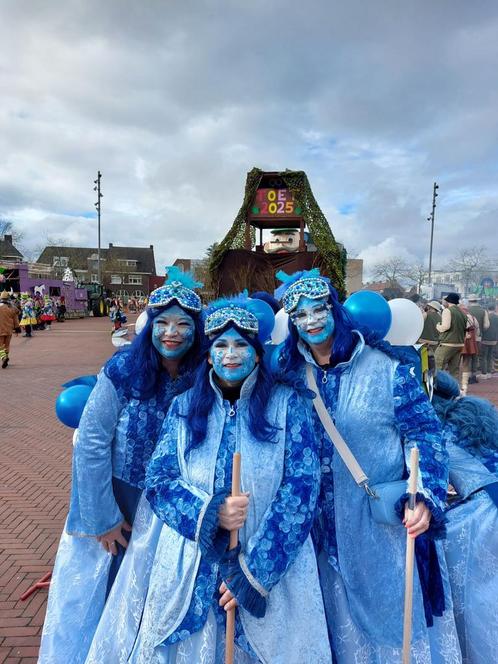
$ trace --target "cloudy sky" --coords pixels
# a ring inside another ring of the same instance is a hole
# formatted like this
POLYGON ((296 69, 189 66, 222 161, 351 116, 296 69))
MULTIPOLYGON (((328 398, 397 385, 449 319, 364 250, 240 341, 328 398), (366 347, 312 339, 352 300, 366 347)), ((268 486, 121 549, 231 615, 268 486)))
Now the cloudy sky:
POLYGON ((404 3, 397 0, 358 1, 204 0, 0 0, 0 215, 14 222, 28 250, 44 244, 47 237, 64 239, 75 246, 96 246, 97 232, 92 185, 98 169, 103 172, 102 243, 143 246, 154 244, 158 271, 178 257, 201 257, 209 244, 224 237, 241 204, 246 174, 254 165, 266 170, 304 169, 312 187, 337 239, 369 265, 392 254, 427 262, 430 226, 426 219, 430 210, 433 181, 441 185, 436 213, 435 266, 441 266, 460 247, 485 244, 495 251, 498 201, 498 7, 495 3, 445 0, 404 3))

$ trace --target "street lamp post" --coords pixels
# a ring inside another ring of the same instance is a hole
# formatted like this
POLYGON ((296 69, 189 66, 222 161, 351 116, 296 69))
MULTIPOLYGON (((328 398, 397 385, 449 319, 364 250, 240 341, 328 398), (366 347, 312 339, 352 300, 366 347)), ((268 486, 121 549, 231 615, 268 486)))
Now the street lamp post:
POLYGON ((98 254, 97 258, 98 266, 97 264, 98 272, 98 283, 100 287, 102 285, 101 276, 101 198, 104 196, 101 192, 101 179, 102 175, 99 169, 98 173, 97 178, 94 182, 94 189, 97 193, 97 202, 94 204, 97 210, 98 220, 98 254))
POLYGON ((436 198, 438 195, 437 191, 439 187, 436 182, 434 182, 433 191, 432 210, 430 214, 426 219, 431 222, 430 248, 429 259, 428 280, 429 288, 432 284, 432 263, 433 245, 434 225, 436 202, 436 198))

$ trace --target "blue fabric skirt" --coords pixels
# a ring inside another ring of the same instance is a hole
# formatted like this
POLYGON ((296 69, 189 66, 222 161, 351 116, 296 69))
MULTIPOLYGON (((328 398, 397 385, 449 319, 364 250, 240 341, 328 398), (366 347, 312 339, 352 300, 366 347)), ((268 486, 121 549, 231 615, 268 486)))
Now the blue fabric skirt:
MULTIPOLYGON (((190 663, 195 664, 225 664, 225 629, 217 622, 212 609, 208 614, 207 620, 202 629, 183 641, 170 645, 156 647, 154 654, 154 664, 181 664, 190 663)), ((259 664, 260 660, 253 658, 235 645, 234 656, 234 664, 259 664)), ((145 664, 139 654, 141 650, 139 637, 133 652, 129 660, 130 664, 145 664)))
MULTIPOLYGON (((124 556, 125 549, 120 546, 118 556, 112 556, 104 550, 100 542, 94 537, 79 537, 68 535, 65 527, 61 537, 52 575, 39 655, 39 664, 83 664, 85 660, 104 607, 108 593, 124 556)), ((141 490, 113 477, 113 487, 118 506, 128 522, 132 525, 141 490)))
POLYGON ((479 490, 463 503, 457 504, 447 511, 447 539, 445 543, 445 554, 448 567, 458 634, 465 664, 487 664, 492 661, 498 661, 498 508, 487 490, 479 490))
MULTIPOLYGON (((319 560, 320 579, 329 628, 329 634, 334 656, 334 661, 338 664, 396 664, 401 663, 402 648, 377 644, 355 624, 350 612, 346 589, 340 573, 329 564, 325 554, 320 554, 319 560)), ((426 636, 413 643, 411 651, 412 662, 419 664, 461 664, 462 661, 450 602, 450 607, 441 618, 434 617, 434 626, 427 629, 426 636)), ((399 619, 403 622, 403 607, 400 606, 399 619)), ((390 582, 386 570, 386 585, 390 582)), ((374 622, 378 617, 372 614, 371 618, 374 622)))

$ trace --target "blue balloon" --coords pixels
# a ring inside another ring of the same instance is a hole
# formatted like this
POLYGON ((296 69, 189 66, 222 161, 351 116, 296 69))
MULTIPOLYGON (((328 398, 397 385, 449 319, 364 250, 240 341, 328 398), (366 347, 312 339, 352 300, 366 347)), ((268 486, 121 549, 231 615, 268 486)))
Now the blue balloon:
POLYGON ((62 387, 67 388, 71 387, 75 385, 87 385, 91 387, 94 387, 97 381, 97 375, 85 375, 73 379, 63 384, 62 383, 62 387))
POLYGON ((388 302, 379 294, 372 291, 365 290, 353 293, 345 302, 343 306, 348 311, 354 322, 370 331, 381 339, 383 339, 389 330, 392 320, 392 314, 388 302))
POLYGON ((56 400, 55 409, 58 419, 64 424, 72 428, 77 428, 82 414, 92 389, 89 385, 78 384, 68 388, 61 392, 56 400))
POLYGON ((248 309, 257 317, 259 330, 258 335, 259 340, 264 343, 270 338, 275 322, 275 315, 270 305, 265 300, 249 298, 248 303, 248 309))

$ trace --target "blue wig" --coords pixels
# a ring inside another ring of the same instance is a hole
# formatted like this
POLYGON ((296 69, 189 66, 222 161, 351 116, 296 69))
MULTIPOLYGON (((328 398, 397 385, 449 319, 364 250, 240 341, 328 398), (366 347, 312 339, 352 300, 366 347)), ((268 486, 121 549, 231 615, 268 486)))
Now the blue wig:
MULTIPOLYGON (((147 308, 147 321, 143 329, 135 338, 131 344, 117 351, 106 364, 104 369, 105 373, 115 386, 121 388, 127 398, 147 399, 152 397, 158 388, 161 380, 165 373, 160 356, 152 342, 152 328, 155 318, 171 307, 179 303, 173 300, 166 307, 147 308)), ((179 373, 186 378, 191 377, 202 357, 204 340, 202 315, 188 310, 187 314, 193 318, 195 326, 193 345, 181 360, 179 373)), ((190 386, 190 381, 186 382, 185 390, 190 386)))
POLYGON ((480 457, 496 457, 498 453, 498 412, 492 403, 484 399, 476 397, 465 397, 454 399, 439 398, 433 400, 433 405, 438 416, 444 425, 452 425, 456 435, 455 443, 469 452, 480 457))
MULTIPOLYGON (((333 366, 349 360, 356 343, 356 340, 353 334, 353 330, 359 328, 353 322, 347 311, 339 301, 338 294, 334 287, 329 282, 329 302, 332 306, 332 313, 334 321, 333 344, 330 362, 333 366)), ((285 373, 290 372, 295 372, 303 359, 298 348, 299 336, 296 327, 289 318, 288 324, 289 334, 283 345, 279 363, 281 371, 285 373)))
MULTIPOLYGON (((257 378, 249 402, 249 428, 255 439, 274 443, 274 438, 277 428, 268 422, 265 416, 266 409, 274 382, 272 375, 266 369, 262 360, 264 355, 264 348, 258 339, 249 335, 230 322, 227 326, 218 332, 214 338, 209 340, 206 352, 214 341, 227 330, 233 328, 254 348, 260 360, 257 378)), ((211 368, 206 359, 198 368, 195 374, 188 406, 186 412, 182 414, 191 433, 191 440, 187 451, 201 445, 205 438, 207 430, 207 421, 215 400, 215 393, 210 384, 209 376, 211 368)))

